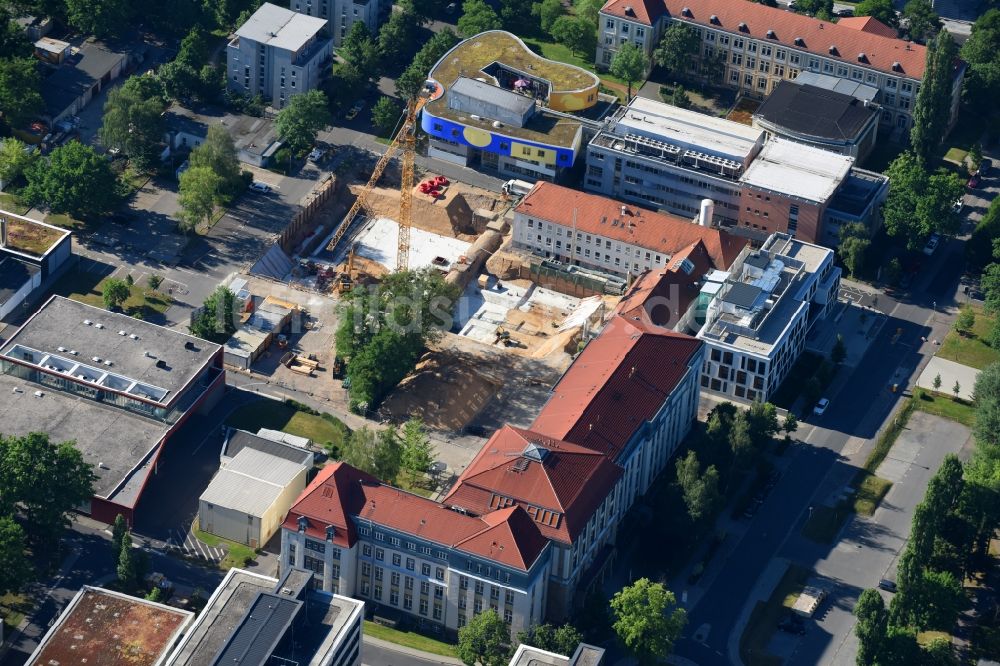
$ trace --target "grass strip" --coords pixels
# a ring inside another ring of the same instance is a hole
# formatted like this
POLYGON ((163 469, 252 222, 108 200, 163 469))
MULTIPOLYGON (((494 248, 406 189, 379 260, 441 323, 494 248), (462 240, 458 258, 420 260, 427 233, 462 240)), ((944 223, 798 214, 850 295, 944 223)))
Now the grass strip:
POLYGON ((444 642, 413 632, 393 628, 365 620, 363 630, 365 635, 406 647, 441 656, 456 658, 457 654, 454 646, 444 642))

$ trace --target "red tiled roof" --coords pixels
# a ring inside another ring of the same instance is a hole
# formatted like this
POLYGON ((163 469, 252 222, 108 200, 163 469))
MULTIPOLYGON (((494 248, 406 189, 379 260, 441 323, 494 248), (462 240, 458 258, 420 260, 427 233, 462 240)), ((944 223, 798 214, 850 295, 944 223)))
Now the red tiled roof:
POLYGON ((483 516, 481 520, 491 526, 457 543, 455 548, 510 566, 524 570, 528 570, 549 541, 542 535, 526 512, 520 507, 515 505, 483 516))
POLYGON ((714 267, 712 262, 702 242, 698 241, 674 256, 666 267, 645 272, 633 284, 620 301, 614 312, 629 320, 638 319, 651 326, 674 327, 699 295, 700 279, 714 267), (684 259, 689 260, 693 268, 687 273, 680 267, 684 259))
POLYGON ((869 33, 896 39, 898 35, 895 29, 870 16, 859 16, 857 17, 849 17, 840 19, 836 24, 842 27, 847 27, 869 33))
POLYGON ((625 19, 649 25, 653 25, 665 11, 662 0, 608 0, 601 11, 625 19))
POLYGON ((615 459, 638 429, 654 416, 688 370, 688 363, 703 344, 697 339, 616 315, 609 321, 601 335, 591 341, 563 376, 531 427, 533 431, 599 451, 615 459))
POLYGON ((629 243, 667 255, 673 255, 699 240, 704 243, 716 267, 721 269, 729 266, 747 242, 718 229, 700 226, 690 220, 675 215, 647 210, 631 204, 625 204, 626 214, 622 215, 622 202, 602 196, 583 192, 540 180, 515 209, 519 213, 574 229, 573 215, 576 211, 575 230, 629 243))
MULTIPOLYGON (((706 26, 760 39, 766 39, 767 31, 772 29, 775 34, 774 43, 824 56, 830 58, 829 48, 835 45, 839 54, 838 59, 851 64, 858 64, 858 53, 864 53, 868 62, 863 64, 884 72, 921 79, 925 68, 926 47, 879 33, 875 27, 864 30, 848 25, 823 21, 806 15, 741 0, 658 0, 657 5, 662 4, 664 9, 651 10, 648 2, 641 12, 649 17, 641 21, 651 26, 664 13, 674 19, 706 26), (796 46, 795 38, 802 38, 804 46, 796 46), (719 19, 717 23, 709 23, 713 14, 719 19), (690 16, 681 13, 686 8, 690 10, 690 16), (745 30, 738 29, 741 22, 747 26, 745 30), (892 70, 897 61, 901 69, 892 70)), ((636 9, 642 4, 634 0, 609 0, 602 9, 603 13, 626 18, 624 12, 627 5, 636 9)))
POLYGON ((522 519, 508 512, 487 520, 459 514, 439 503, 381 483, 373 477, 344 463, 339 462, 324 467, 313 481, 296 500, 283 523, 284 528, 297 531, 300 516, 309 519, 306 533, 315 538, 325 539, 327 524, 336 527, 334 543, 342 547, 350 547, 358 540, 351 516, 447 546, 454 546, 471 553, 526 570, 534 563, 547 542, 526 513, 522 519), (469 539, 484 533, 491 533, 490 548, 482 546, 482 541, 469 539), (502 555, 492 552, 492 542, 499 544, 502 555))
POLYGON ((599 452, 567 442, 556 440, 528 430, 505 426, 494 434, 467 468, 443 502, 476 513, 487 513, 496 507, 496 495, 512 500, 527 510, 529 506, 550 511, 554 516, 539 511, 534 520, 541 533, 547 537, 571 544, 600 504, 611 491, 622 473, 621 468, 599 452), (522 454, 531 444, 543 447, 547 452, 540 462, 522 454))

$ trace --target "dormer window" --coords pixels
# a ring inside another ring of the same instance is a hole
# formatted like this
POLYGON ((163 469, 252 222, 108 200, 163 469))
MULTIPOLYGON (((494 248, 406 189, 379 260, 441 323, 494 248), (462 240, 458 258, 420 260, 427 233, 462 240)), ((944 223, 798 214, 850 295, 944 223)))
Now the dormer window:
POLYGON ((688 17, 693 17, 693 14, 689 7, 684 7, 681 12, 683 16, 688 17))
POLYGON ((831 45, 828 50, 828 53, 833 56, 838 56, 839 54, 837 47, 835 45, 831 45))
POLYGON ((714 14, 710 16, 710 23, 717 25, 721 25, 721 23, 718 17, 718 16, 714 14))
POLYGON ((892 65, 892 70, 897 72, 902 71, 901 63, 897 61, 894 61, 892 65))
POLYGON ((748 25, 744 22, 740 22, 738 26, 739 31, 744 32, 749 32, 748 25))
POLYGON ((795 45, 800 47, 804 47, 805 45, 804 39, 800 37, 796 37, 794 40, 795 45))
POLYGON ((766 34, 767 39, 776 39, 776 34, 774 30, 773 29, 769 29, 766 34))
POLYGON ((864 63, 868 61, 866 54, 862 52, 857 55, 857 59, 859 63, 860 62, 864 63))
POLYGON ((626 6, 624 11, 625 11, 626 16, 630 16, 633 17, 635 16, 635 12, 632 6, 626 6))

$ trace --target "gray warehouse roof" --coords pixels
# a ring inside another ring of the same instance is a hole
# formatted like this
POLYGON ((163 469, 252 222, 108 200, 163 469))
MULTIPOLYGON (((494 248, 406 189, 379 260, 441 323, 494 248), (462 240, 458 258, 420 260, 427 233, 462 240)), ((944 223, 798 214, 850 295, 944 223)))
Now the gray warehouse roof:
POLYGON ((291 481, 305 469, 305 465, 288 461, 251 448, 243 448, 225 467, 221 468, 201 496, 202 501, 249 515, 260 516, 273 504, 291 481))
POLYGON ((14 356, 18 346, 90 366, 96 369, 141 382, 166 391, 165 396, 154 400, 165 405, 171 404, 219 350, 219 345, 147 322, 61 297, 55 296, 43 305, 0 349, 0 356, 14 356))
POLYGON ((88 40, 73 50, 73 54, 42 82, 40 91, 45 104, 46 112, 49 116, 57 116, 94 85, 118 63, 126 57, 124 52, 116 50, 104 43, 93 40, 88 40))
POLYGON ((326 20, 291 11, 270 3, 264 3, 236 32, 237 36, 274 47, 296 52, 326 26, 326 20))
POLYGON ((262 437, 242 430, 231 430, 224 446, 223 455, 233 458, 245 448, 258 451, 290 462, 308 466, 312 465, 313 454, 308 450, 262 437))
POLYGON ((840 141, 855 140, 868 123, 879 114, 877 105, 869 105, 848 94, 804 84, 781 80, 754 115, 789 131, 809 136, 840 141))

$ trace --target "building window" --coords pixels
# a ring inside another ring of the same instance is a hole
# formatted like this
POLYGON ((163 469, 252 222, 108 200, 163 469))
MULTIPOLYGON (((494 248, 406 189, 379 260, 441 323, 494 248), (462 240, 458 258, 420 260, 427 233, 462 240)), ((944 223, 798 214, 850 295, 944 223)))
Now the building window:
POLYGON ((412 571, 415 569, 415 562, 414 558, 408 557, 406 559, 406 569, 412 571))
POLYGON ((505 603, 508 605, 512 605, 514 601, 514 596, 512 590, 505 590, 505 603))
POLYGON ((508 609, 504 609, 504 619, 505 623, 510 624, 512 623, 512 611, 508 609))
POLYGON ((441 567, 437 567, 435 571, 435 579, 439 581, 443 581, 444 579, 444 569, 441 567))
POLYGON ((412 595, 408 593, 404 593, 403 606, 405 610, 412 610, 413 604, 412 595))
POLYGON ((397 567, 401 566, 401 556, 398 554, 394 553, 392 556, 392 564, 397 567))
POLYGON ((368 544, 363 544, 362 553, 364 557, 371 557, 372 553, 372 549, 370 545, 368 544))
POLYGON ((476 582, 475 580, 475 594, 480 595, 484 594, 483 593, 484 585, 482 581, 477 580, 476 582))
POLYGON ((429 564, 425 563, 422 563, 421 567, 421 571, 422 575, 426 576, 430 576, 431 572, 431 568, 429 564))
POLYGON ((428 611, 428 601, 425 599, 421 599, 419 606, 419 611, 421 615, 427 615, 428 611))
POLYGON ((461 613, 459 613, 457 617, 458 624, 458 628, 460 628, 464 627, 467 623, 467 619, 465 614, 461 613))
POLYGON ((375 559, 379 561, 384 561, 384 549, 380 548, 376 548, 375 551, 375 559))
POLYGON ((392 572, 391 575, 391 584, 394 586, 398 586, 400 581, 400 574, 397 572, 392 572))

